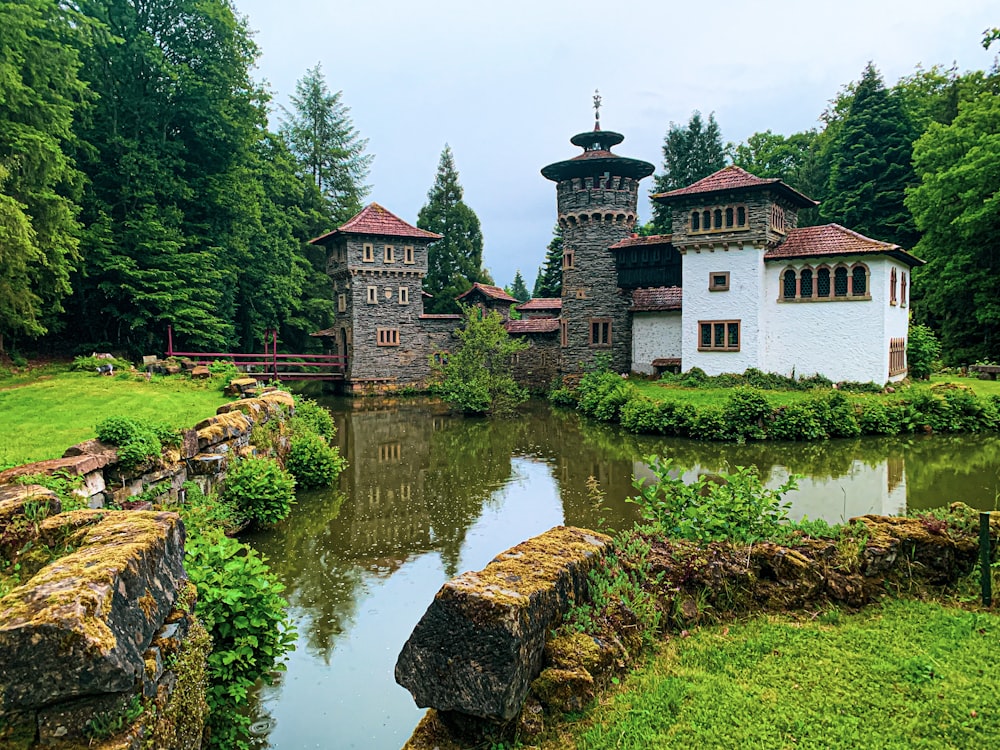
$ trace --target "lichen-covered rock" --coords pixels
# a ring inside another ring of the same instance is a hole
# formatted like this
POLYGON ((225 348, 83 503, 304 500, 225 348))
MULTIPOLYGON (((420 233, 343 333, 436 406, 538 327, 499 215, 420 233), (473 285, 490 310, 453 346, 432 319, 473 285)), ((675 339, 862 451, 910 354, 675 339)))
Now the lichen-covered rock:
POLYGON ((567 669, 548 667, 534 680, 531 686, 532 692, 549 710, 564 713, 580 711, 595 698, 595 686, 593 676, 583 668, 567 669))
POLYGON ((518 715, 532 682, 541 670, 546 634, 573 602, 587 599, 587 573, 597 563, 612 540, 605 535, 570 527, 556 527, 499 555, 480 572, 467 572, 443 585, 400 653, 395 670, 396 681, 410 691, 418 706, 470 715, 497 722, 509 721, 518 715))
POLYGON ((179 517, 172 513, 80 510, 46 519, 39 528, 39 538, 57 547, 71 549, 0 600, 0 715, 24 708, 46 705, 94 693, 133 691, 141 682, 144 669, 143 654, 173 606, 179 585, 186 578, 183 567, 184 527, 179 517))
POLYGON ((243 413, 238 411, 220 414, 201 421, 194 428, 197 432, 199 450, 204 451, 209 448, 230 440, 247 439, 252 424, 243 413))

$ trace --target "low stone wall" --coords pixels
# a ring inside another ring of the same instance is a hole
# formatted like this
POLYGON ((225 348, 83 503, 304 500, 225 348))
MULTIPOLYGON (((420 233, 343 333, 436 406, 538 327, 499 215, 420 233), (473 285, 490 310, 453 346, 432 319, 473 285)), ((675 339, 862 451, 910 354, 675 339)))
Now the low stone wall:
POLYGON ((293 406, 291 394, 279 391, 222 405, 217 414, 184 431, 181 448, 166 450, 161 458, 127 472, 120 466, 115 448, 93 440, 71 447, 62 458, 14 468, 0 473, 0 560, 18 568, 19 583, 0 600, 0 748, 12 750, 47 747, 128 750, 151 747, 190 750, 199 749, 207 707, 204 700, 206 658, 211 641, 194 616, 195 592, 183 568, 185 531, 179 515, 168 512, 108 509, 107 505, 128 506, 130 498, 159 485, 156 501, 183 500, 183 484, 192 479, 206 491, 224 478, 230 456, 249 452, 252 427, 293 406), (90 508, 63 513, 59 497, 43 486, 17 483, 21 477, 60 472, 83 479, 80 493, 90 508), (139 700, 156 707, 135 718, 139 700))

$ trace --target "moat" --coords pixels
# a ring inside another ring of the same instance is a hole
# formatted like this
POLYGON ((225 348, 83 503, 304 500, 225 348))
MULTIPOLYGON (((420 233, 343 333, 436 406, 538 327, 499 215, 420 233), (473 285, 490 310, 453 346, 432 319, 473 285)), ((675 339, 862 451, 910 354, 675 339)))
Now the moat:
POLYGON ((835 522, 866 513, 897 514, 909 509, 937 507, 958 500, 982 509, 994 509, 1000 495, 1000 437, 976 435, 844 440, 808 444, 768 443, 739 446, 630 435, 617 428, 589 423, 574 414, 533 402, 516 421, 472 420, 450 415, 443 406, 409 400, 377 403, 359 400, 325 402, 334 414, 341 451, 350 463, 338 490, 300 496, 290 518, 274 530, 246 540, 266 555, 283 585, 298 632, 297 650, 288 657, 288 671, 258 693, 257 747, 284 750, 307 748, 400 748, 423 713, 392 679, 398 651, 442 583, 458 573, 483 567, 495 554, 559 523, 617 530, 639 517, 627 498, 634 493, 631 476, 644 470, 643 455, 670 455, 687 477, 754 464, 773 485, 793 472, 804 477, 789 498, 792 517, 822 518, 835 522), (587 489, 588 477, 596 478, 605 497, 598 508, 587 489))

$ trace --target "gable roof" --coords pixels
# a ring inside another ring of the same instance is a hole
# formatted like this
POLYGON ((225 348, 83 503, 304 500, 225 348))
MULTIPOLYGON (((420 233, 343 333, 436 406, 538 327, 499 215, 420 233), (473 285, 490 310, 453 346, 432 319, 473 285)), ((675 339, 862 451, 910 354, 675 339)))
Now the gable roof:
POLYGON ((357 234, 415 238, 431 240, 441 239, 442 235, 420 229, 402 220, 380 205, 373 202, 344 224, 332 231, 310 240, 310 244, 318 244, 324 240, 340 234, 357 234))
POLYGON ((527 319, 507 321, 504 325, 509 334, 514 335, 542 333, 550 333, 558 330, 560 325, 560 320, 557 318, 537 318, 533 319, 527 319))
POLYGON ((777 178, 760 178, 734 165, 730 165, 685 187, 670 191, 654 194, 650 197, 662 203, 668 203, 675 199, 698 195, 706 195, 724 192, 736 192, 767 188, 781 195, 803 209, 817 206, 817 202, 800 193, 777 178))
POLYGON ((661 245, 664 244, 670 244, 673 236, 669 234, 662 234, 646 236, 641 236, 634 234, 631 236, 623 239, 610 246, 610 250, 622 249, 631 247, 661 245))
POLYGON ((534 298, 517 306, 517 311, 550 310, 561 310, 562 306, 562 298, 534 298))
POLYGON ((501 288, 495 286, 482 284, 476 281, 471 288, 456 298, 458 300, 462 299, 478 290, 481 293, 488 298, 498 301, 514 303, 519 302, 501 288))
POLYGON ((681 310, 682 291, 680 287, 673 286, 671 287, 639 288, 632 291, 632 301, 631 312, 649 312, 681 310))
POLYGON ((764 256, 765 261, 769 261, 847 255, 859 255, 882 254, 891 256, 911 266, 923 265, 924 261, 917 258, 896 244, 872 239, 838 224, 833 223, 826 225, 796 228, 789 231, 785 241, 776 247, 768 250, 764 256))

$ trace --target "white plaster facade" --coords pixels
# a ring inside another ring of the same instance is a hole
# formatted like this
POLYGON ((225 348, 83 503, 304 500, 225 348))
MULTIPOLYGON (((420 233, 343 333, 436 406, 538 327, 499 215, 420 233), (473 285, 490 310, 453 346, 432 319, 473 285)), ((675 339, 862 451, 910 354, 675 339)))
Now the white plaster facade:
POLYGON ((666 312, 633 312, 632 323, 632 371, 649 375, 654 374, 653 361, 659 358, 675 358, 681 356, 682 318, 680 310, 666 312))

